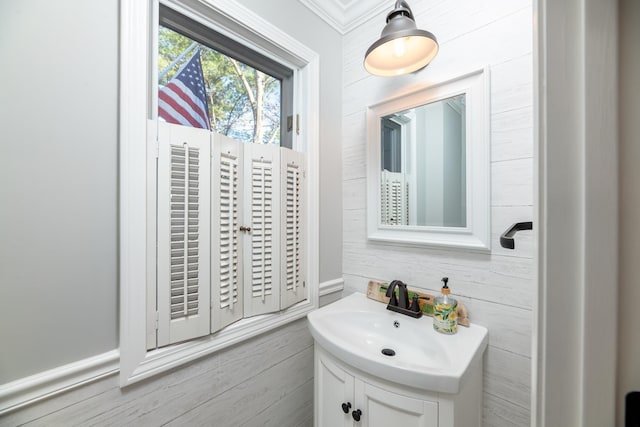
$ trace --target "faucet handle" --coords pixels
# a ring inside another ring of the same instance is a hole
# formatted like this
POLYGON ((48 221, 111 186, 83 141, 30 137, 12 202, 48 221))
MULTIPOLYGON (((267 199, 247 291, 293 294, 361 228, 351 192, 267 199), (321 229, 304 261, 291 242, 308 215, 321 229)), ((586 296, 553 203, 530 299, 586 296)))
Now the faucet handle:
POLYGON ((419 296, 416 294, 413 295, 413 296, 411 305, 410 310, 414 312, 420 312, 421 310, 419 304, 419 296))

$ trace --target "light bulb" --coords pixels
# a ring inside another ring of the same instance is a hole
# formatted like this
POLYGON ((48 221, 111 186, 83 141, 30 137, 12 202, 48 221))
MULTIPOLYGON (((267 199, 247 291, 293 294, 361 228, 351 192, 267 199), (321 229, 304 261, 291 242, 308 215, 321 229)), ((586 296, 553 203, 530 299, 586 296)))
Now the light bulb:
POLYGON ((396 57, 402 57, 406 52, 406 46, 405 37, 401 37, 394 40, 394 53, 396 57))

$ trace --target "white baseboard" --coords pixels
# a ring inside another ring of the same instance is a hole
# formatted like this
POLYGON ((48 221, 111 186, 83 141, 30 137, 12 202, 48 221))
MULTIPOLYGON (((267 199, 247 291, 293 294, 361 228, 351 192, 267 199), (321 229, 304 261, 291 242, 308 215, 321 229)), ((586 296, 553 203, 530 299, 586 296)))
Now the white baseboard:
POLYGON ((320 297, 336 292, 341 292, 344 288, 344 279, 342 278, 332 280, 323 282, 319 284, 319 295, 320 297))
POLYGON ((111 351, 49 370, 5 384, 0 385, 0 415, 4 414, 24 406, 69 390, 110 375, 117 373, 119 369, 119 349, 111 351))

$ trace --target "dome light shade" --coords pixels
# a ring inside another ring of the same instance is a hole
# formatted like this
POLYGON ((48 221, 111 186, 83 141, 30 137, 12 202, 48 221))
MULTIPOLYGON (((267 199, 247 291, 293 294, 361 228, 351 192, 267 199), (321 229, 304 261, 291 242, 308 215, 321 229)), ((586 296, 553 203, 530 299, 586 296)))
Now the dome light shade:
POLYGON ((396 76, 406 74, 420 70, 429 64, 437 54, 439 47, 435 36, 428 31, 417 29, 413 15, 409 6, 404 0, 397 0, 394 9, 388 15, 386 20, 387 24, 382 31, 380 39, 373 43, 366 53, 364 63, 364 67, 369 73, 380 76, 396 76))

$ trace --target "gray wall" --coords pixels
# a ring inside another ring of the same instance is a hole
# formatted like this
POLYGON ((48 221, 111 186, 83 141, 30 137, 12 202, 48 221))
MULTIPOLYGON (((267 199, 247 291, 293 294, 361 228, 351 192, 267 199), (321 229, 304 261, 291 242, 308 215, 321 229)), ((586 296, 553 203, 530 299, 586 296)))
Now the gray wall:
MULTIPOLYGON (((87 2, 80 0, 50 1, 0 2, 0 78, 4 84, 0 112, 3 133, 0 156, 1 235, 0 264, 0 335, 3 341, 0 356, 0 384, 118 348, 117 132, 118 94, 118 1, 87 2)), ((271 2, 243 1, 247 6, 320 54, 321 73, 320 110, 320 247, 320 282, 341 278, 341 93, 342 37, 296 0, 280 0, 271 2)), ((252 386, 264 370, 266 407, 278 404, 286 413, 307 407, 311 397, 312 354, 305 321, 299 321, 294 328, 303 347, 283 337, 289 326, 184 368, 206 370, 253 353, 262 341, 283 340, 273 352, 271 365, 233 366, 249 376, 226 388, 221 386, 215 393, 203 388, 201 399, 209 400, 209 417, 222 409, 214 402, 251 401, 255 391, 252 386), (298 368, 301 373, 287 391, 278 389, 283 377, 277 374, 298 368), (237 386, 235 395, 226 393, 237 386)), ((110 405, 109 400, 136 401, 136 390, 161 389, 167 382, 174 384, 185 375, 181 369, 122 391, 111 378, 13 414, 10 419, 63 421, 77 412, 92 411, 90 398, 114 420, 131 418, 110 405)), ((179 412, 166 410, 152 420, 164 424, 179 412)), ((181 414, 191 412, 205 400, 195 400, 180 407, 181 414)), ((168 407, 165 395, 161 393, 152 404, 168 407)), ((138 400, 130 412, 136 413, 149 402, 138 400)), ((258 417, 258 408, 247 414, 258 417)), ((194 388, 186 384, 178 391, 194 388)))
POLYGON ((48 1, 0 1, 0 80, 3 86, 0 104, 0 200, 0 338, 0 384, 117 348, 118 289, 117 274, 117 201, 118 1, 85 2, 80 0, 48 1))
POLYGON ((619 144, 620 187, 619 208, 620 216, 619 251, 620 257, 619 271, 620 277, 619 292, 618 381, 618 421, 615 425, 623 425, 624 414, 623 409, 625 394, 631 391, 640 391, 640 335, 637 328, 640 323, 640 312, 637 308, 637 303, 640 299, 640 265, 637 260, 640 249, 640 229, 636 226, 640 213, 640 126, 638 116, 640 109, 640 49, 638 45, 640 38, 640 3, 636 0, 620 0, 619 5, 619 121, 619 144))
POLYGON ((341 184, 342 172, 341 128, 342 112, 342 36, 303 5, 297 0, 239 0, 239 2, 304 44, 320 55, 320 233, 320 282, 342 278, 342 188, 341 184))

